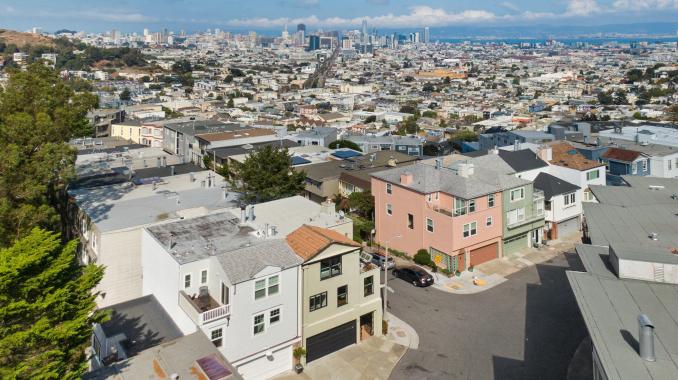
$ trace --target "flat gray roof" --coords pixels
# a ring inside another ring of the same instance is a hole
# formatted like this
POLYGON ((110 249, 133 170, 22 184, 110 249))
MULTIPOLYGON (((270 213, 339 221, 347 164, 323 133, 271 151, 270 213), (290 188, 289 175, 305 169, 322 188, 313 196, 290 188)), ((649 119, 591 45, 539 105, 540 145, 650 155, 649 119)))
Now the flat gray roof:
POLYGON ((605 247, 581 244, 576 246, 576 251, 584 266, 586 272, 609 278, 617 278, 609 262, 609 247, 605 247))
POLYGON ((638 380, 650 379, 657 380, 674 379, 678 378, 678 286, 674 285, 604 277, 590 273, 568 271, 567 276, 601 364, 609 380, 621 379, 638 380), (655 340, 656 362, 649 362, 641 359, 637 351, 639 329, 637 319, 640 313, 647 315, 655 327, 655 340))

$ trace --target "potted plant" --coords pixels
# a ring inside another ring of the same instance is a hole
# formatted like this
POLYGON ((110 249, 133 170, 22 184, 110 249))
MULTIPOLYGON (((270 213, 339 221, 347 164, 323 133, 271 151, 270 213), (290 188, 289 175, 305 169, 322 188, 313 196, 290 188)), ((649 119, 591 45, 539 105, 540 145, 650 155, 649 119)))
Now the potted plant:
POLYGON ((307 352, 305 348, 298 346, 300 347, 296 347, 293 351, 293 355, 295 360, 295 364, 294 368, 296 373, 299 374, 303 372, 303 367, 300 361, 301 361, 301 357, 305 356, 307 352))
POLYGON ((461 276, 461 272, 458 270, 456 270, 455 273, 456 276, 459 277, 461 276))
POLYGON ((471 272, 473 272, 474 268, 472 265, 468 267, 468 271, 471 272))

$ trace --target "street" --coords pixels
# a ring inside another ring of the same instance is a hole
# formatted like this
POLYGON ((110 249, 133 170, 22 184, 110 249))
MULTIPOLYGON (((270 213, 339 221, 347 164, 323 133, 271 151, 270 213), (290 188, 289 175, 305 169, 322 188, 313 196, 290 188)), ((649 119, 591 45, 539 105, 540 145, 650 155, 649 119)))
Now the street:
POLYGON ((458 295, 446 293, 432 288, 416 288, 389 275, 389 285, 396 292, 389 294, 390 311, 413 327, 419 333, 419 350, 409 350, 393 371, 390 379, 565 379, 571 357, 579 344, 586 336, 585 328, 565 275, 566 269, 581 270, 582 266, 576 253, 564 253, 542 264, 527 268, 508 277, 508 281, 492 289, 474 295, 458 295))

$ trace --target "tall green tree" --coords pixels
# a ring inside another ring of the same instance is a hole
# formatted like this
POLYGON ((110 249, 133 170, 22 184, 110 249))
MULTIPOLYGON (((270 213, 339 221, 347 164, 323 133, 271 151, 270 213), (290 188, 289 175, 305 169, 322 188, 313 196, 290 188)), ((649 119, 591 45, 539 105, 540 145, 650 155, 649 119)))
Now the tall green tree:
POLYGON ((242 164, 235 164, 230 167, 231 173, 229 180, 234 189, 242 194, 242 199, 247 202, 263 202, 291 196, 298 194, 303 190, 306 176, 303 171, 297 171, 292 168, 290 156, 287 149, 282 149, 266 146, 250 154, 242 164))
POLYGON ((84 350, 91 336, 91 323, 104 321, 106 314, 94 311, 96 294, 91 291, 99 283, 104 269, 93 265, 80 266, 76 258, 76 240, 62 245, 58 235, 35 227, 26 237, 16 241, 12 246, 0 250, 0 379, 78 379, 86 369, 84 350))
POLYGON ((54 207, 57 194, 72 176, 76 152, 65 143, 73 137, 91 135, 91 128, 86 113, 96 105, 96 97, 89 93, 78 94, 52 70, 41 64, 33 64, 25 71, 13 71, 5 88, 0 94, 0 247, 4 247, 27 233, 36 226, 59 230, 59 216, 54 207))

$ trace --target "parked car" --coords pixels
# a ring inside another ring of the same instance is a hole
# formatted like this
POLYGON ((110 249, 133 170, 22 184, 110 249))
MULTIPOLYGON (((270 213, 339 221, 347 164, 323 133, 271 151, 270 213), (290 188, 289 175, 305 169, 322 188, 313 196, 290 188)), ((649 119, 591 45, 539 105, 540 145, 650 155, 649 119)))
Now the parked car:
POLYGON ((387 257, 383 254, 376 252, 378 253, 372 253, 372 256, 371 263, 378 266, 379 267, 383 270, 386 269, 386 270, 391 269, 395 267, 395 262, 393 258, 389 256, 390 257, 387 257))
POLYGON ((434 281, 433 277, 423 269, 419 267, 413 266, 406 266, 404 267, 400 267, 393 270, 394 277, 399 278, 411 283, 416 286, 424 287, 432 285, 434 281))

